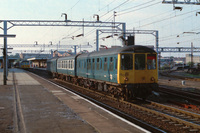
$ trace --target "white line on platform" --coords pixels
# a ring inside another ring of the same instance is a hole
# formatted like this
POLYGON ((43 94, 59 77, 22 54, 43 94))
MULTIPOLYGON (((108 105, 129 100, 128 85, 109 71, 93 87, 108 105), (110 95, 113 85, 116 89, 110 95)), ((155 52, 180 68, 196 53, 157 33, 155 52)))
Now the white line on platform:
POLYGON ((64 91, 62 91, 58 90, 54 90, 50 92, 55 93, 60 93, 64 91))

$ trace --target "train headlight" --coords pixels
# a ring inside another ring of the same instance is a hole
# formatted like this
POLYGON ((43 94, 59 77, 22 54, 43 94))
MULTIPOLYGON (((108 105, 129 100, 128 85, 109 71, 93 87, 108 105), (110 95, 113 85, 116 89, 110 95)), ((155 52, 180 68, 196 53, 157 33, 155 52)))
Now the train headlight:
POLYGON ((129 80, 128 77, 125 77, 124 80, 127 81, 129 80))
POLYGON ((155 81, 155 78, 153 77, 151 77, 151 81, 155 81))

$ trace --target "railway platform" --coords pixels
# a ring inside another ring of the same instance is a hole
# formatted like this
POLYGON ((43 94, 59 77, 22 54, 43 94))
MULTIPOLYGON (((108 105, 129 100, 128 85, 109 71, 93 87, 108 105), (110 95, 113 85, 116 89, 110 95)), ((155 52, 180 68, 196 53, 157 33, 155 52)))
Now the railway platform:
POLYGON ((20 132, 27 133, 25 132, 38 133, 67 133, 65 132, 74 133, 72 132, 91 133, 99 132, 108 133, 113 132, 117 133, 130 132, 138 133, 147 132, 146 130, 115 115, 88 101, 83 98, 72 93, 38 76, 20 69, 9 69, 7 85, 3 85, 3 69, 0 69, 0 132, 20 132))

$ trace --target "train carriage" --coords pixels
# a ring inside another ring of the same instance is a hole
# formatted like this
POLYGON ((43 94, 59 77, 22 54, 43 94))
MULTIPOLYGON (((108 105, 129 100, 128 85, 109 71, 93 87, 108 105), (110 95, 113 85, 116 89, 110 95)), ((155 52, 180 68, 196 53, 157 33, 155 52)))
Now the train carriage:
POLYGON ((104 50, 106 51, 87 53, 89 54, 84 54, 80 55, 77 59, 77 75, 78 77, 82 77, 92 79, 109 82, 117 83, 117 63, 116 65, 117 59, 117 55, 114 51, 112 55, 112 53, 109 53, 114 50, 104 50))
POLYGON ((76 64, 76 58, 80 55, 73 55, 71 56, 70 56, 58 58, 57 63, 57 72, 59 76, 61 76, 62 79, 71 80, 71 79, 75 80, 75 78, 74 78, 76 75, 76 67, 77 69, 76 64))
POLYGON ((58 58, 52 58, 54 59, 47 60, 47 71, 51 74, 52 74, 53 77, 56 77, 57 71, 57 62, 58 58))
POLYGON ((104 50, 99 52, 94 52, 80 55, 77 59, 77 75, 79 78, 84 77, 80 82, 89 86, 95 87, 99 90, 109 91, 115 94, 122 95, 120 96, 126 95, 130 95, 127 97, 135 97, 133 96, 142 97, 146 97, 151 94, 152 90, 157 89, 158 74, 157 71, 157 55, 154 50, 147 47, 141 46, 130 46, 126 47, 113 49, 104 50))
MULTIPOLYGON (((135 45, 133 46, 129 46, 121 48, 103 50, 98 52, 94 52, 78 55, 63 57, 56 59, 52 60, 52 62, 57 63, 55 69, 55 65, 49 67, 54 67, 53 69, 49 68, 49 70, 53 73, 55 77, 68 80, 69 81, 82 86, 99 90, 107 92, 116 96, 122 97, 126 99, 130 99, 134 97, 138 97, 145 98, 151 94, 154 89, 155 91, 158 87, 157 55, 157 53, 153 49, 143 46, 139 46, 135 45)), ((52 65, 49 62, 48 65, 52 65)))
POLYGON ((30 68, 30 62, 26 60, 24 60, 19 63, 20 67, 20 68, 27 69, 25 68, 30 68))

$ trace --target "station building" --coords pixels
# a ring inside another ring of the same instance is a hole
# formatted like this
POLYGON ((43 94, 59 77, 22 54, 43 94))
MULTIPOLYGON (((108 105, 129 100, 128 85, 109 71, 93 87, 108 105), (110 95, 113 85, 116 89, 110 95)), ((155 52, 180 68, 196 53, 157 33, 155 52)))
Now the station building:
POLYGON ((50 54, 43 54, 29 53, 21 53, 20 56, 20 60, 25 61, 27 60, 27 62, 28 60, 31 68, 37 67, 40 68, 46 68, 47 63, 46 63, 48 59, 49 59, 53 56, 50 54))
MULTIPOLYGON (((19 60, 19 56, 17 55, 15 56, 8 56, 8 67, 10 68, 14 67, 14 63, 18 58, 19 60)), ((4 60, 2 55, 0 58, 0 68, 3 68, 3 62, 4 64, 3 60, 4 60)))
MULTIPOLYGON (((200 56, 198 55, 193 55, 193 60, 194 64, 200 63, 200 56)), ((186 64, 190 62, 191 62, 191 54, 186 54, 186 64)))

